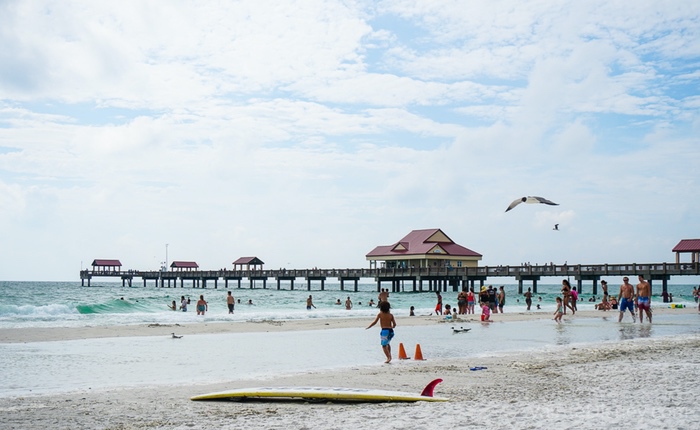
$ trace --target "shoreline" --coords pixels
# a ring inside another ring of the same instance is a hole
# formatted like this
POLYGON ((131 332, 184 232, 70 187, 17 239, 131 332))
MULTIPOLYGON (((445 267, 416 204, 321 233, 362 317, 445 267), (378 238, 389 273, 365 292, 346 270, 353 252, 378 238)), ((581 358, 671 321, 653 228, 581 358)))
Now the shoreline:
POLYGON ((340 429, 415 428, 422 429, 448 427, 525 429, 559 427, 593 429, 623 426, 649 428, 688 428, 700 419, 700 412, 692 395, 700 381, 700 375, 695 369, 700 351, 700 334, 656 339, 650 338, 581 347, 562 346, 553 351, 502 353, 470 359, 442 359, 393 363, 389 365, 357 366, 347 370, 306 372, 302 374, 280 376, 268 381, 252 380, 229 381, 223 368, 220 382, 212 384, 192 384, 82 391, 77 393, 0 398, 0 408, 6 428, 86 428, 201 429, 314 428, 340 429), (189 397, 203 393, 257 386, 314 386, 385 389, 417 393, 433 378, 443 378, 434 394, 449 398, 447 403, 368 404, 289 402, 193 402, 189 397), (485 405, 499 414, 481 414, 485 405), (470 371, 468 366, 486 366, 483 371, 470 371))
MULTIPOLYGON (((0 329, 0 344, 11 343, 45 342, 120 337, 163 336, 174 332, 181 335, 271 332, 282 332, 366 327, 372 320, 364 315, 359 317, 291 319, 270 319, 255 321, 231 322, 202 322, 182 324, 142 324, 110 326, 62 327, 34 328, 10 328, 0 329)), ((427 326, 439 324, 481 324, 480 314, 459 316, 456 320, 446 320, 441 316, 423 316, 408 317, 395 314, 398 326, 427 326)), ((526 311, 516 313, 492 314, 493 324, 499 323, 537 320, 554 318, 550 311, 526 311)), ((617 322, 618 311, 581 310, 574 315, 568 314, 563 319, 594 318, 607 318, 617 322)), ((654 315, 679 314, 698 314, 698 309, 689 307, 675 309, 657 307, 653 309, 654 315)), ((629 315, 625 315, 625 321, 629 321, 629 315)))

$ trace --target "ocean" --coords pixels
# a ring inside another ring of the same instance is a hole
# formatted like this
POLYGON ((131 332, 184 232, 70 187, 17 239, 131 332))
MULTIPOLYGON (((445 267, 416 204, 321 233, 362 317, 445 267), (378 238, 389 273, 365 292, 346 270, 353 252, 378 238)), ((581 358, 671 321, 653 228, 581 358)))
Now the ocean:
MULTIPOLYGON (((229 322, 349 317, 370 318, 377 314, 376 308, 368 306, 370 299, 377 300, 376 284, 368 280, 358 285, 359 292, 352 291, 352 284, 341 292, 339 283, 326 282, 324 291, 320 291, 320 283, 312 283, 312 290, 308 292, 306 284, 296 284, 294 290, 289 290, 288 284, 278 291, 274 283, 263 290, 259 284, 252 290, 244 280, 240 289, 234 284, 229 284, 230 289, 208 287, 195 289, 187 285, 183 288, 157 288, 153 285, 124 287, 119 283, 93 281, 92 287, 81 286, 80 282, 0 282, 0 328, 109 326, 113 325, 229 322), (178 306, 181 296, 189 297, 192 302, 188 312, 172 311, 168 307, 174 299, 178 306), (209 310, 204 317, 197 316, 193 306, 202 294, 209 305, 209 310), (231 291, 237 302, 233 316, 228 313, 226 302, 227 291, 231 291), (306 311, 306 297, 312 295, 316 309, 306 311), (344 304, 348 296, 354 304, 352 310, 346 310, 344 304), (342 304, 336 305, 338 299, 342 304)), ((410 306, 414 306, 417 315, 429 315, 435 307, 435 292, 407 292, 390 294, 391 310, 397 315, 408 315, 410 306)), ((558 284, 538 284, 538 293, 534 296, 532 311, 539 303, 542 311, 554 312, 555 298, 562 287, 558 284)), ((496 286, 504 285, 506 293, 505 312, 521 312, 526 310, 523 296, 518 295, 517 284, 492 284, 496 286)), ((674 296, 674 303, 681 303, 687 306, 696 306, 692 294, 693 285, 668 285, 668 291, 674 296)), ((578 307, 583 310, 592 309, 595 303, 587 301, 592 297, 591 286, 585 284, 578 307)), ((654 284, 653 306, 668 306, 659 295, 661 286, 654 284)), ((442 292, 443 304, 456 305, 456 292, 442 292)), ((611 279, 609 289, 610 295, 617 295, 618 288, 611 279)), ((410 291, 412 284, 406 282, 405 289, 410 291)))
MULTIPOLYGON (((174 339, 170 336, 141 336, 0 344, 0 366, 5 370, 0 398, 170 384, 202 384, 241 380, 271 380, 280 375, 363 366, 379 366, 384 359, 379 346, 379 329, 346 328, 284 332, 201 334, 174 339)), ((368 324, 378 311, 366 304, 377 296, 375 283, 362 283, 358 292, 339 291, 339 285, 327 284, 325 291, 234 288, 230 290, 241 304, 237 304, 233 315, 228 314, 225 289, 130 287, 107 283, 83 288, 79 282, 0 282, 0 328, 113 326, 152 323, 170 324, 231 323, 250 321, 353 317, 365 319, 368 324), (192 312, 170 311, 167 306, 182 295, 191 297, 194 304, 201 293, 209 303, 209 311, 203 318, 192 312), (334 304, 339 298, 343 302, 349 296, 355 305, 351 311, 334 304), (306 299, 311 294, 318 309, 306 311, 306 299)), ((470 332, 454 334, 450 322, 431 326, 398 326, 393 344, 395 357, 401 342, 410 355, 419 343, 426 359, 463 358, 466 365, 488 366, 490 355, 513 351, 544 350, 581 345, 700 333, 697 313, 655 315, 654 324, 634 324, 628 318, 620 324, 613 313, 601 313, 601 318, 571 318, 558 325, 550 319, 559 285, 540 285, 534 303, 539 303, 546 318, 514 323, 453 323, 468 325, 470 332)), ((418 315, 430 313, 434 307, 435 292, 404 292, 390 294, 394 314, 406 316, 411 305, 418 315)), ((524 298, 517 296, 517 285, 506 285, 506 312, 525 312, 524 298)), ((679 303, 696 306, 691 296, 692 285, 672 285, 669 289, 679 303)), ((579 309, 591 309, 590 294, 584 294, 579 309)), ((444 303, 454 304, 456 293, 443 293, 444 303)), ((668 306, 655 297, 654 306, 668 306)), ((394 365, 412 365, 398 361, 394 365)))

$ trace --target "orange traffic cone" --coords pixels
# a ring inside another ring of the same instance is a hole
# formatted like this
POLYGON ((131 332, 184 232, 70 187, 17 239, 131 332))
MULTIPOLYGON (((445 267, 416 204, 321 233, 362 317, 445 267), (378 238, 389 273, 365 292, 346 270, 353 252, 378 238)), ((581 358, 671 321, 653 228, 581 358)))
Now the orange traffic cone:
POLYGON ((405 359, 409 359, 409 357, 407 357, 404 347, 402 343, 400 343, 399 346, 399 352, 398 357, 400 360, 405 359))
POLYGON ((420 344, 417 344, 416 347, 414 358, 414 360, 424 360, 421 349, 420 344))

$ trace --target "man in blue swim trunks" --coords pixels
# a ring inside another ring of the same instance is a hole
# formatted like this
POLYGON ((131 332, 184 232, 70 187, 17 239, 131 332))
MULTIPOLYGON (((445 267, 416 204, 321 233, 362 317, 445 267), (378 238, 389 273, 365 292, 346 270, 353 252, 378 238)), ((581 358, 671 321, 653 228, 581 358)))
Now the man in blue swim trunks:
POLYGON ((390 312, 390 303, 387 301, 382 301, 379 305, 380 311, 372 323, 366 328, 368 329, 374 326, 378 322, 380 322, 381 331, 380 333, 382 349, 388 359, 384 362, 389 364, 392 359, 390 342, 394 335, 394 328, 396 327, 396 323, 394 317, 390 312))
POLYGON ((636 322, 636 317, 634 311, 634 296, 635 298, 634 288, 629 282, 629 277, 623 277, 623 283, 620 288, 620 292, 618 296, 618 300, 620 304, 619 309, 619 317, 618 322, 621 322, 625 312, 625 310, 629 310, 634 322, 636 322))

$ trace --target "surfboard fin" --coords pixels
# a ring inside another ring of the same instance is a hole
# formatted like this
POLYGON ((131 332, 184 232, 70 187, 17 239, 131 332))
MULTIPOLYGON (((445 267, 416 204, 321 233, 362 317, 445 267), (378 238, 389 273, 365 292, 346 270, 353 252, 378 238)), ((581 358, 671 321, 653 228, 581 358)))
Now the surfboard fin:
POLYGON ((421 396, 433 397, 433 392, 436 386, 444 380, 440 378, 438 378, 428 383, 421 393, 421 396))

